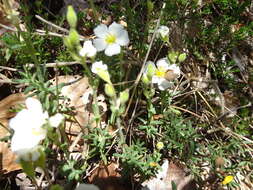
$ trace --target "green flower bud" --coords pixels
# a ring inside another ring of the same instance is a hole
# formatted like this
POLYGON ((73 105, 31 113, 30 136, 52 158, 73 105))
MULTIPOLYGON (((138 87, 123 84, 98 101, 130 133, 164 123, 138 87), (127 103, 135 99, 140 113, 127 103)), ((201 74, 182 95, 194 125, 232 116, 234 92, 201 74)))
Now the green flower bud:
POLYGON ((157 69, 154 64, 155 63, 152 62, 148 63, 147 68, 147 72, 146 70, 148 78, 150 79, 154 76, 157 69))
POLYGON ((151 13, 153 11, 154 7, 154 3, 150 0, 148 0, 147 3, 147 8, 149 13, 151 13))
POLYGON ((156 148, 159 150, 163 149, 164 145, 163 142, 159 142, 156 144, 156 148))
POLYGON ((68 6, 67 15, 67 20, 71 28, 76 28, 77 22, 77 17, 75 12, 72 6, 68 6))
POLYGON ((109 83, 105 84, 105 91, 106 95, 110 96, 108 97, 112 97, 116 96, 115 90, 113 86, 111 85, 113 84, 107 84, 109 83))
POLYGON ((69 37, 64 37, 63 40, 64 44, 66 47, 71 49, 72 47, 71 41, 70 41, 69 37))
POLYGON ((79 45, 80 41, 79 39, 79 35, 75 29, 70 29, 69 36, 68 37, 70 42, 72 46, 79 45))
POLYGON ((122 92, 120 92, 120 103, 123 104, 124 104, 128 101, 129 97, 129 90, 127 89, 122 92))
POLYGON ((180 62, 181 62, 185 61, 186 57, 186 53, 183 53, 179 55, 178 60, 180 62))
POLYGON ((151 81, 149 79, 147 75, 148 74, 143 74, 142 78, 142 82, 146 85, 149 85, 151 81))

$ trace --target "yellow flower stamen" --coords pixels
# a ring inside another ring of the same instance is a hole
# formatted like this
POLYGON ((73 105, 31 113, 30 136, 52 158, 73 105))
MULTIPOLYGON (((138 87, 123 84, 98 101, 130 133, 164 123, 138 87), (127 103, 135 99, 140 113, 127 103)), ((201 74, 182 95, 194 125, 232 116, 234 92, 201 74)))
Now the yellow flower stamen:
POLYGON ((163 149, 164 145, 163 142, 159 142, 156 144, 156 148, 160 150, 163 149))
POLYGON ((44 131, 42 130, 40 130, 32 128, 32 134, 36 136, 38 136, 42 135, 44 131))
POLYGON ((151 162, 148 164, 152 167, 157 167, 158 165, 159 164, 155 162, 151 162))
POLYGON ((222 182, 223 185, 226 185, 232 181, 233 181, 234 177, 232 176, 226 176, 222 182))
POLYGON ((157 70, 156 73, 157 76, 160 77, 164 77, 166 72, 165 72, 161 70, 157 70))
POLYGON ((115 43, 116 39, 116 36, 112 34, 108 34, 105 39, 106 43, 111 44, 115 43))

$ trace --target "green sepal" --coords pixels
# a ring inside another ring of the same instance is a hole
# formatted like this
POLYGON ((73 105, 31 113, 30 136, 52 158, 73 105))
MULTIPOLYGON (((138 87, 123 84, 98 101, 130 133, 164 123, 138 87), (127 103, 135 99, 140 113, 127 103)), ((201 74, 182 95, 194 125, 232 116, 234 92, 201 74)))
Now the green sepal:
POLYGON ((35 176, 35 169, 34 165, 32 161, 26 161, 22 159, 20 159, 20 164, 23 170, 27 175, 28 176, 32 178, 36 177, 35 176))
POLYGON ((63 187, 59 186, 61 185, 55 184, 57 185, 52 185, 50 188, 50 190, 63 190, 63 187))
POLYGON ((45 168, 46 156, 45 152, 41 149, 39 149, 40 156, 34 163, 34 167, 39 167, 43 169, 45 168))

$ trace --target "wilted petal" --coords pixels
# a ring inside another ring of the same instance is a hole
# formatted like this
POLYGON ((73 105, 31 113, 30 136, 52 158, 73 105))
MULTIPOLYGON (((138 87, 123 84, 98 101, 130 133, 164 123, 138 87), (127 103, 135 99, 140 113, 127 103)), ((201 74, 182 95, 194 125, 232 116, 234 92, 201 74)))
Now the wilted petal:
POLYGON ((97 37, 101 38, 105 38, 108 33, 108 28, 105 24, 101 24, 99 25, 94 29, 94 33, 97 37))
POLYGON ((177 78, 179 77, 181 72, 179 66, 175 65, 177 64, 173 64, 169 66, 168 69, 173 71, 173 73, 177 75, 176 79, 177 78))
POLYGON ((96 38, 98 39, 94 39, 93 44, 94 42, 94 45, 98 52, 99 51, 103 51, 107 46, 107 45, 104 39, 100 38, 96 38))
POLYGON ((105 50, 105 54, 108 56, 112 56, 120 53, 120 49, 121 51, 120 45, 116 44, 111 44, 110 46, 109 44, 105 50))

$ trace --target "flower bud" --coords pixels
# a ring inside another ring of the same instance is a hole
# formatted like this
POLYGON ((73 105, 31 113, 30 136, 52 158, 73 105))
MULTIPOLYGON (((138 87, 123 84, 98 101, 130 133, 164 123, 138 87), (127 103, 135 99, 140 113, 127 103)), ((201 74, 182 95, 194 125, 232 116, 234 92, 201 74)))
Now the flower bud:
POLYGON ((72 46, 74 46, 78 44, 79 44, 79 35, 75 29, 70 29, 69 36, 68 37, 70 42, 72 46))
POLYGON ((75 12, 72 6, 68 6, 67 15, 67 20, 71 28, 76 28, 77 22, 77 17, 75 12))
POLYGON ((124 104, 128 101, 129 97, 129 90, 127 89, 122 92, 120 92, 120 103, 123 104, 124 104))
POLYGON ((156 68, 156 67, 152 61, 148 61, 147 63, 146 72, 149 79, 151 79, 155 74, 157 69, 156 68))
POLYGON ((108 97, 112 97, 116 96, 115 90, 113 86, 111 85, 113 84, 107 84, 109 83, 105 84, 105 91, 106 95, 110 96, 108 97))
POLYGON ((156 144, 156 148, 159 150, 163 149, 164 145, 163 142, 159 142, 156 144))
POLYGON ((144 84, 149 85, 151 81, 149 79, 147 75, 148 74, 143 74, 142 77, 142 79, 141 79, 144 84))

